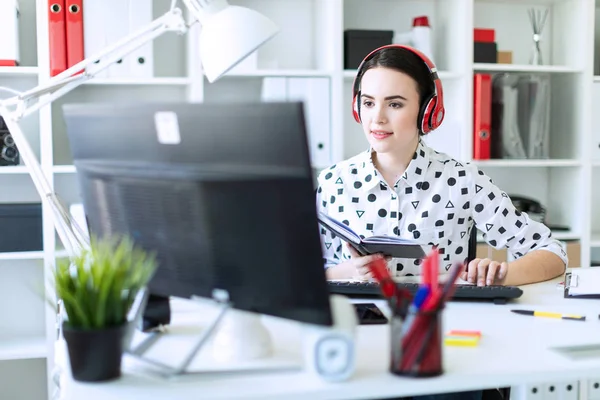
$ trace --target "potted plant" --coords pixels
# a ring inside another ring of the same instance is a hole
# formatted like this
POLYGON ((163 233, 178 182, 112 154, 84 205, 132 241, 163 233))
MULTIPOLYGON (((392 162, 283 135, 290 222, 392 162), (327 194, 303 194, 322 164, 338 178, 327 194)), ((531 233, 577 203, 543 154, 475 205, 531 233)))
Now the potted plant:
POLYGON ((127 315, 138 293, 144 289, 157 267, 156 259, 154 255, 136 246, 130 238, 124 236, 99 239, 92 236, 90 247, 70 259, 59 260, 53 274, 56 296, 64 308, 65 319, 62 325, 62 330, 67 346, 73 378, 78 381, 99 382, 118 378, 121 374, 121 362, 124 340, 128 335, 128 330, 135 328, 127 321, 127 315))

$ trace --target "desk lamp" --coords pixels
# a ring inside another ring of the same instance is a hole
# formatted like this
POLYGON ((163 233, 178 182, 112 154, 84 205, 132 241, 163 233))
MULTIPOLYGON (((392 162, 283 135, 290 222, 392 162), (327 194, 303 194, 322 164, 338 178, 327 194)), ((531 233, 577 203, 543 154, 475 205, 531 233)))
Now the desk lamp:
POLYGON ((204 74, 211 83, 217 80, 276 34, 279 29, 271 20, 256 12, 247 8, 229 5, 227 0, 181 0, 191 17, 191 23, 186 23, 181 8, 177 7, 177 0, 172 0, 168 12, 142 28, 96 54, 76 64, 59 74, 51 78, 45 83, 27 91, 19 92, 6 88, 1 88, 15 95, 0 101, 0 115, 4 120, 11 134, 40 197, 51 210, 54 224, 58 234, 70 258, 76 255, 83 249, 90 246, 89 237, 71 216, 52 189, 36 156, 30 146, 19 124, 22 119, 34 113, 72 90, 133 51, 167 32, 174 32, 181 35, 186 33, 192 25, 198 22, 201 27, 199 39, 200 55, 204 74))
POLYGON ((169 11, 146 26, 129 35, 95 55, 76 64, 50 79, 46 83, 20 93, 8 88, 2 88, 17 95, 0 101, 0 115, 4 120, 11 134, 40 197, 52 211, 54 225, 65 248, 71 257, 89 245, 89 240, 83 230, 70 215, 51 188, 38 160, 19 125, 22 119, 61 97, 133 51, 167 32, 174 32, 181 35, 186 33, 193 24, 199 22, 201 26, 199 41, 200 55, 204 73, 210 83, 214 82, 276 34, 279 29, 271 20, 257 12, 243 7, 229 5, 227 0, 182 0, 192 18, 192 22, 187 25, 181 9, 177 7, 177 0, 172 0, 169 11))

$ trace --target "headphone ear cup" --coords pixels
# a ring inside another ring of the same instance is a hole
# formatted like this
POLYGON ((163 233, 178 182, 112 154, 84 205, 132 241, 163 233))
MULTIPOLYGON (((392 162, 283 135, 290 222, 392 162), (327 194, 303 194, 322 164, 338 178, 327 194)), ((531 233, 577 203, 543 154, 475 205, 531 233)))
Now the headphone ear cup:
POLYGON ((435 110, 431 116, 430 122, 431 130, 434 130, 438 128, 441 124, 444 118, 445 112, 444 107, 438 108, 436 103, 436 105, 435 110))
POLYGON ((431 119, 432 113, 435 108, 436 103, 436 99, 435 95, 431 95, 426 101, 421 109, 418 120, 419 128, 423 134, 427 134, 432 130, 431 119))
POLYGON ((352 104, 352 108, 353 116, 356 122, 361 123, 359 106, 358 101, 359 103, 359 96, 354 96, 352 104))

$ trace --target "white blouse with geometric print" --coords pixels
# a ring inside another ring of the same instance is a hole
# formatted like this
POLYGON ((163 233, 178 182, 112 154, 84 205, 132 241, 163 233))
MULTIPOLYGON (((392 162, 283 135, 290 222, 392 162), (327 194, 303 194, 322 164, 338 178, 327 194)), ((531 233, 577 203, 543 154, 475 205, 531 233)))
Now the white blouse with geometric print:
MULTIPOLYGON (((553 238, 550 229, 516 209, 507 194, 494 185, 490 178, 472 164, 459 162, 445 154, 434 151, 420 139, 417 149, 403 176, 391 188, 382 178, 374 166, 371 157, 371 149, 322 171, 318 176, 317 209, 346 224, 362 237, 386 234, 414 240, 424 246, 427 253, 436 245, 440 254, 440 272, 447 271, 455 261, 463 262, 467 259, 469 236, 473 226, 482 231, 488 244, 497 249, 506 247, 515 259, 531 251, 539 249, 550 251, 556 254, 566 263, 568 259, 561 243, 553 238)), ((320 225, 321 239, 326 268, 350 258, 350 253, 340 239, 320 225)), ((408 275, 420 275, 420 260, 395 258, 388 263, 388 269, 397 276, 408 275)))

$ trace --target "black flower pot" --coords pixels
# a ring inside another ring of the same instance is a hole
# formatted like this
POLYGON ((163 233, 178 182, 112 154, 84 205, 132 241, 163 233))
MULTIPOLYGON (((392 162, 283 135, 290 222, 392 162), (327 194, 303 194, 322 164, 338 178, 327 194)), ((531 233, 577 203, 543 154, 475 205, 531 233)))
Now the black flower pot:
POLYGON ((101 382, 115 379, 121 377, 121 362, 123 351, 123 340, 129 324, 103 329, 82 329, 69 327, 68 324, 63 324, 63 335, 67 345, 69 356, 72 375, 76 381, 91 382, 101 382))

